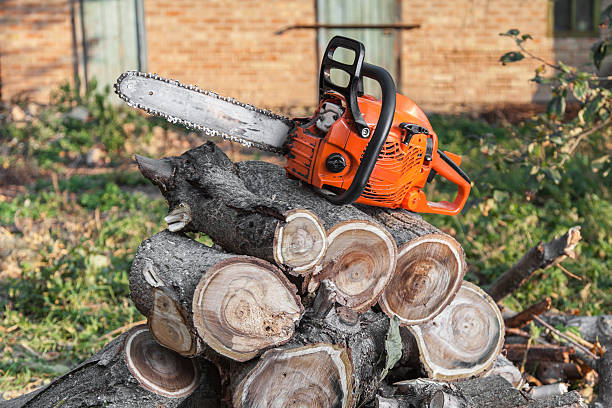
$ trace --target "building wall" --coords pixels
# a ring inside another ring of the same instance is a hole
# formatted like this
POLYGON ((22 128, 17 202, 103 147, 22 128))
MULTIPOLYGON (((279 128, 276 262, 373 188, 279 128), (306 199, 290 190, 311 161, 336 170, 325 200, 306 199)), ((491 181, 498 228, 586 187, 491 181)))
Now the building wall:
POLYGON ((248 0, 176 0, 171 2, 159 0, 146 0, 145 6, 148 52, 148 70, 205 88, 260 106, 275 107, 283 105, 311 105, 316 98, 317 67, 315 30, 291 31, 283 35, 278 36, 273 33, 284 26, 297 23, 310 24, 315 22, 314 1, 296 0, 268 0, 264 1, 248 0))
POLYGON ((2 100, 8 100, 21 94, 29 96, 36 100, 46 100, 50 93, 58 84, 72 79, 74 74, 73 63, 72 32, 70 4, 67 0, 0 0, 0 91, 2 100))
MULTIPOLYGON (((291 30, 280 36, 273 33, 281 28, 293 24, 312 24, 315 20, 315 0, 176 0, 172 1, 144 0, 148 59, 148 70, 252 103, 273 109, 283 106, 313 106, 317 96, 318 66, 315 30, 291 30)), ((548 0, 401 0, 401 22, 422 24, 420 29, 401 32, 401 92, 412 98, 428 111, 455 111, 476 110, 492 105, 529 103, 545 99, 547 94, 529 81, 538 62, 529 59, 502 67, 498 58, 505 52, 516 50, 513 41, 498 34, 511 28, 517 28, 535 38, 527 44, 530 50, 551 61, 560 59, 579 66, 588 60, 588 50, 593 39, 555 39, 550 36, 548 0)), ((73 47, 70 14, 70 0, 0 0, 0 73, 2 100, 8 100, 21 92, 27 92, 35 99, 45 101, 50 91, 60 83, 73 77, 73 47)), ((604 6, 612 0, 603 0, 604 6)))

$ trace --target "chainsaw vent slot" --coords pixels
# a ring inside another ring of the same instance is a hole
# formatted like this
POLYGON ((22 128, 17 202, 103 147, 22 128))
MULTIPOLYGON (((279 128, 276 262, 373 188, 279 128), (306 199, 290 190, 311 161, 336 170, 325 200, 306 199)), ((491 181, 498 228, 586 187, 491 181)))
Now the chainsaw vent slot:
POLYGON ((388 141, 383 145, 373 172, 361 196, 389 207, 396 207, 400 206, 412 183, 418 176, 423 162, 424 149, 414 145, 406 146, 397 141, 388 141))

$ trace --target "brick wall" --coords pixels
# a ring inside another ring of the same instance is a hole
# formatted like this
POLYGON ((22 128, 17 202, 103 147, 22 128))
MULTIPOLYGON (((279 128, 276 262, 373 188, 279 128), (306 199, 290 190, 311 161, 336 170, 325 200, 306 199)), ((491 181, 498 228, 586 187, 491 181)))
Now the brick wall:
POLYGON ((256 105, 270 108, 282 105, 312 105, 316 99, 317 67, 314 30, 291 31, 281 36, 274 35, 275 31, 284 26, 299 23, 315 23, 314 1, 296 0, 234 0, 216 1, 176 0, 172 2, 157 0, 146 0, 145 7, 149 60, 148 67, 150 71, 180 79, 256 105))
MULTIPOLYGON (((315 30, 291 30, 280 36, 274 34, 281 26, 315 23, 315 0, 177 0, 173 1, 145 0, 145 17, 148 58, 148 70, 265 107, 294 106, 313 106, 317 96, 318 65, 315 30)), ((529 81, 538 62, 526 60, 503 67, 498 61, 501 54, 515 49, 512 40, 497 34, 513 27, 530 34, 536 39, 528 44, 530 50, 551 61, 561 59, 577 66, 588 60, 588 48, 594 39, 555 39, 549 36, 547 0, 402 0, 402 22, 422 24, 420 29, 402 32, 401 91, 429 111, 456 111, 475 110, 495 104, 519 104, 542 100, 547 95, 529 81)), ((0 0, 0 72, 2 99, 7 100, 21 91, 30 92, 35 99, 43 100, 57 84, 73 77, 73 52, 69 0, 0 0)))
POLYGON ((72 27, 70 17, 70 3, 65 0, 0 0, 0 90, 3 100, 7 100, 22 93, 38 100, 46 100, 51 90, 55 89, 57 85, 73 78, 72 27))

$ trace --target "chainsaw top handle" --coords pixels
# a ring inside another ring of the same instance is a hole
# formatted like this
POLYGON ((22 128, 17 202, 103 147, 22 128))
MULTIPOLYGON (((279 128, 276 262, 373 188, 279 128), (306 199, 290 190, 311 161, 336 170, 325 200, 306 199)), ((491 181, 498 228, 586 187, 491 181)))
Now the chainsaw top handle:
POLYGON ((334 90, 343 96, 360 135, 366 138, 370 136, 370 131, 361 114, 357 101, 358 93, 362 93, 362 76, 368 77, 378 82, 382 91, 381 112, 373 134, 366 148, 362 159, 351 184, 348 189, 338 194, 326 194, 325 197, 331 202, 339 205, 350 204, 360 197, 369 179, 391 127, 396 107, 396 88, 392 77, 384 68, 363 62, 365 49, 362 43, 345 37, 335 36, 329 43, 322 60, 320 78, 320 97, 321 99, 327 90, 334 90), (350 66, 333 59, 333 54, 337 48, 345 48, 351 50, 355 53, 353 62, 350 66), (332 82, 331 77, 331 69, 338 69, 348 74, 350 78, 347 86, 341 86, 332 82))

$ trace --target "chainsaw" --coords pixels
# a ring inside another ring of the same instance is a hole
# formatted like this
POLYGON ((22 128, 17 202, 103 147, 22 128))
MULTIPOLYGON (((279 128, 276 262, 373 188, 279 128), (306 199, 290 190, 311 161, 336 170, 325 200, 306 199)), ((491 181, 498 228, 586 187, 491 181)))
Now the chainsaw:
POLYGON ((423 111, 410 99, 397 93, 393 79, 386 69, 364 62, 365 48, 362 43, 345 37, 337 36, 330 40, 323 56, 319 77, 319 105, 311 117, 290 119, 239 101, 153 74, 129 71, 120 76, 115 85, 116 94, 130 105, 172 122, 203 131, 210 136, 217 136, 285 156, 287 174, 311 185, 331 202, 340 205, 356 202, 367 205, 406 209, 415 212, 455 215, 461 211, 469 195, 471 183, 469 178, 459 167, 461 160, 459 156, 439 149, 437 136, 423 111), (455 201, 429 202, 422 188, 438 174, 457 186, 455 201), (382 92, 381 101, 363 92, 363 77, 371 78, 379 84, 382 92), (350 53, 352 61, 346 62, 346 58, 350 53))

